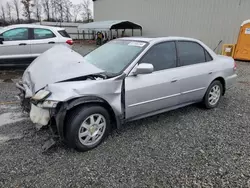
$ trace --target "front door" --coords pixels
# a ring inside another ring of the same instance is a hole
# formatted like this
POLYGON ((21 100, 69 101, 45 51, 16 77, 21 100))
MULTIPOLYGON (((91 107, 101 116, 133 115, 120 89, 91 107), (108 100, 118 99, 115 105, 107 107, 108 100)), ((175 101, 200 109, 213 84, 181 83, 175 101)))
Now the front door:
POLYGON ((175 42, 165 42, 158 44, 154 45, 139 62, 138 64, 143 63, 151 63, 154 67, 154 72, 150 74, 140 75, 129 75, 125 80, 125 93, 126 115, 126 119, 132 118, 136 118, 138 116, 145 115, 149 113, 153 113, 159 110, 175 106, 179 104, 180 91, 178 79, 178 75, 179 67, 177 67, 177 60, 175 42))
POLYGON ((3 44, 0 44, 0 61, 4 61, 3 63, 9 59, 15 59, 26 58, 30 58, 30 49, 29 30, 28 28, 16 28, 14 29, 8 30, 1 34, 1 36, 4 39, 3 44))

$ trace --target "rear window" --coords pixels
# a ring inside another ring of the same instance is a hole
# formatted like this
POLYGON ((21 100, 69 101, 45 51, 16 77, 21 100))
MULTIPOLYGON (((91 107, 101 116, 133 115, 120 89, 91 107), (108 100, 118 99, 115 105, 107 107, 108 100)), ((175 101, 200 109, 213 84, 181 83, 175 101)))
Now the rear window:
POLYGON ((55 37, 55 35, 51 30, 47 29, 38 28, 34 28, 34 39, 46 39, 55 37))
POLYGON ((178 53, 180 62, 182 66, 191 65, 206 62, 205 54, 204 51, 203 47, 199 45, 199 44, 195 42, 185 41, 181 41, 177 43, 178 49, 178 53))
POLYGON ((62 36, 68 38, 70 38, 69 34, 64 30, 59 30, 58 33, 62 36))

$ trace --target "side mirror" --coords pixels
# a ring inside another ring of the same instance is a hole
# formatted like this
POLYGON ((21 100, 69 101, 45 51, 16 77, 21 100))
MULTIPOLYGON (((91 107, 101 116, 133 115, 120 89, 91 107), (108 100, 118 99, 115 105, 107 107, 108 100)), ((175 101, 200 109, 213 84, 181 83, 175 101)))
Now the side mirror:
POLYGON ((133 73, 133 75, 144 74, 149 74, 153 72, 154 70, 154 68, 152 64, 146 63, 142 63, 138 65, 133 73))
POLYGON ((0 36, 0 44, 3 44, 4 38, 0 36))

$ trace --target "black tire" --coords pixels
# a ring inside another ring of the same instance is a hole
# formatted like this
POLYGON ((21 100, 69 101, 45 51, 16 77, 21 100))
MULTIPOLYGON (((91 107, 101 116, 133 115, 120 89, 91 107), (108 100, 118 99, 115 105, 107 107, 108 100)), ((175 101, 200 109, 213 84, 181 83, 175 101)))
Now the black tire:
POLYGON ((110 118, 109 114, 106 109, 100 106, 96 105, 87 105, 76 109, 72 112, 70 113, 68 118, 66 122, 66 135, 65 133, 66 138, 65 141, 68 146, 82 152, 90 150, 101 144, 104 139, 106 138, 109 133, 111 129, 110 118), (98 142, 93 145, 90 146, 82 144, 79 138, 78 133, 82 123, 86 120, 85 119, 92 115, 93 114, 100 114, 105 118, 106 122, 106 128, 103 135, 102 136, 98 142))
POLYGON ((210 109, 216 108, 218 105, 221 99, 223 91, 223 87, 221 82, 218 80, 216 80, 212 82, 208 88, 203 100, 203 104, 205 108, 210 109), (215 103, 217 104, 211 104, 209 101, 209 95, 213 87, 217 85, 218 87, 219 85, 220 91, 220 96, 217 102, 215 103))

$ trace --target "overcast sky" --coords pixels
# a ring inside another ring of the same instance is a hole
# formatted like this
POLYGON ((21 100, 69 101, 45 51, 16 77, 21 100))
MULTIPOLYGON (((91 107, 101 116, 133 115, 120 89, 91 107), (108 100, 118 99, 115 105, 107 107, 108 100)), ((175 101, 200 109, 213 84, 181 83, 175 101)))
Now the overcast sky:
MULTIPOLYGON (((13 3, 13 0, 0 0, 0 7, 2 4, 5 8, 6 7, 6 3, 9 2, 13 3)), ((78 4, 84 1, 82 0, 69 0, 74 4, 78 4)), ((94 14, 93 7, 93 1, 91 0, 88 1, 91 3, 91 7, 90 5, 92 12, 92 14, 94 14)), ((22 14, 19 16, 23 17, 22 14)), ((22 1, 20 0, 19 0, 20 2, 22 1)), ((78 17, 79 19, 79 14, 78 17)), ((1 9, 0 11, 1 13, 1 9)))
MULTIPOLYGON (((14 0, 0 0, 0 4, 1 4, 5 5, 7 1, 8 3, 8 1, 11 2, 14 0)), ((83 0, 72 0, 71 1, 73 4, 77 4, 81 2, 83 0)), ((90 0, 92 9, 93 11, 93 4, 92 0, 90 0)), ((20 0, 20 1, 21 1, 22 0, 20 0)))

